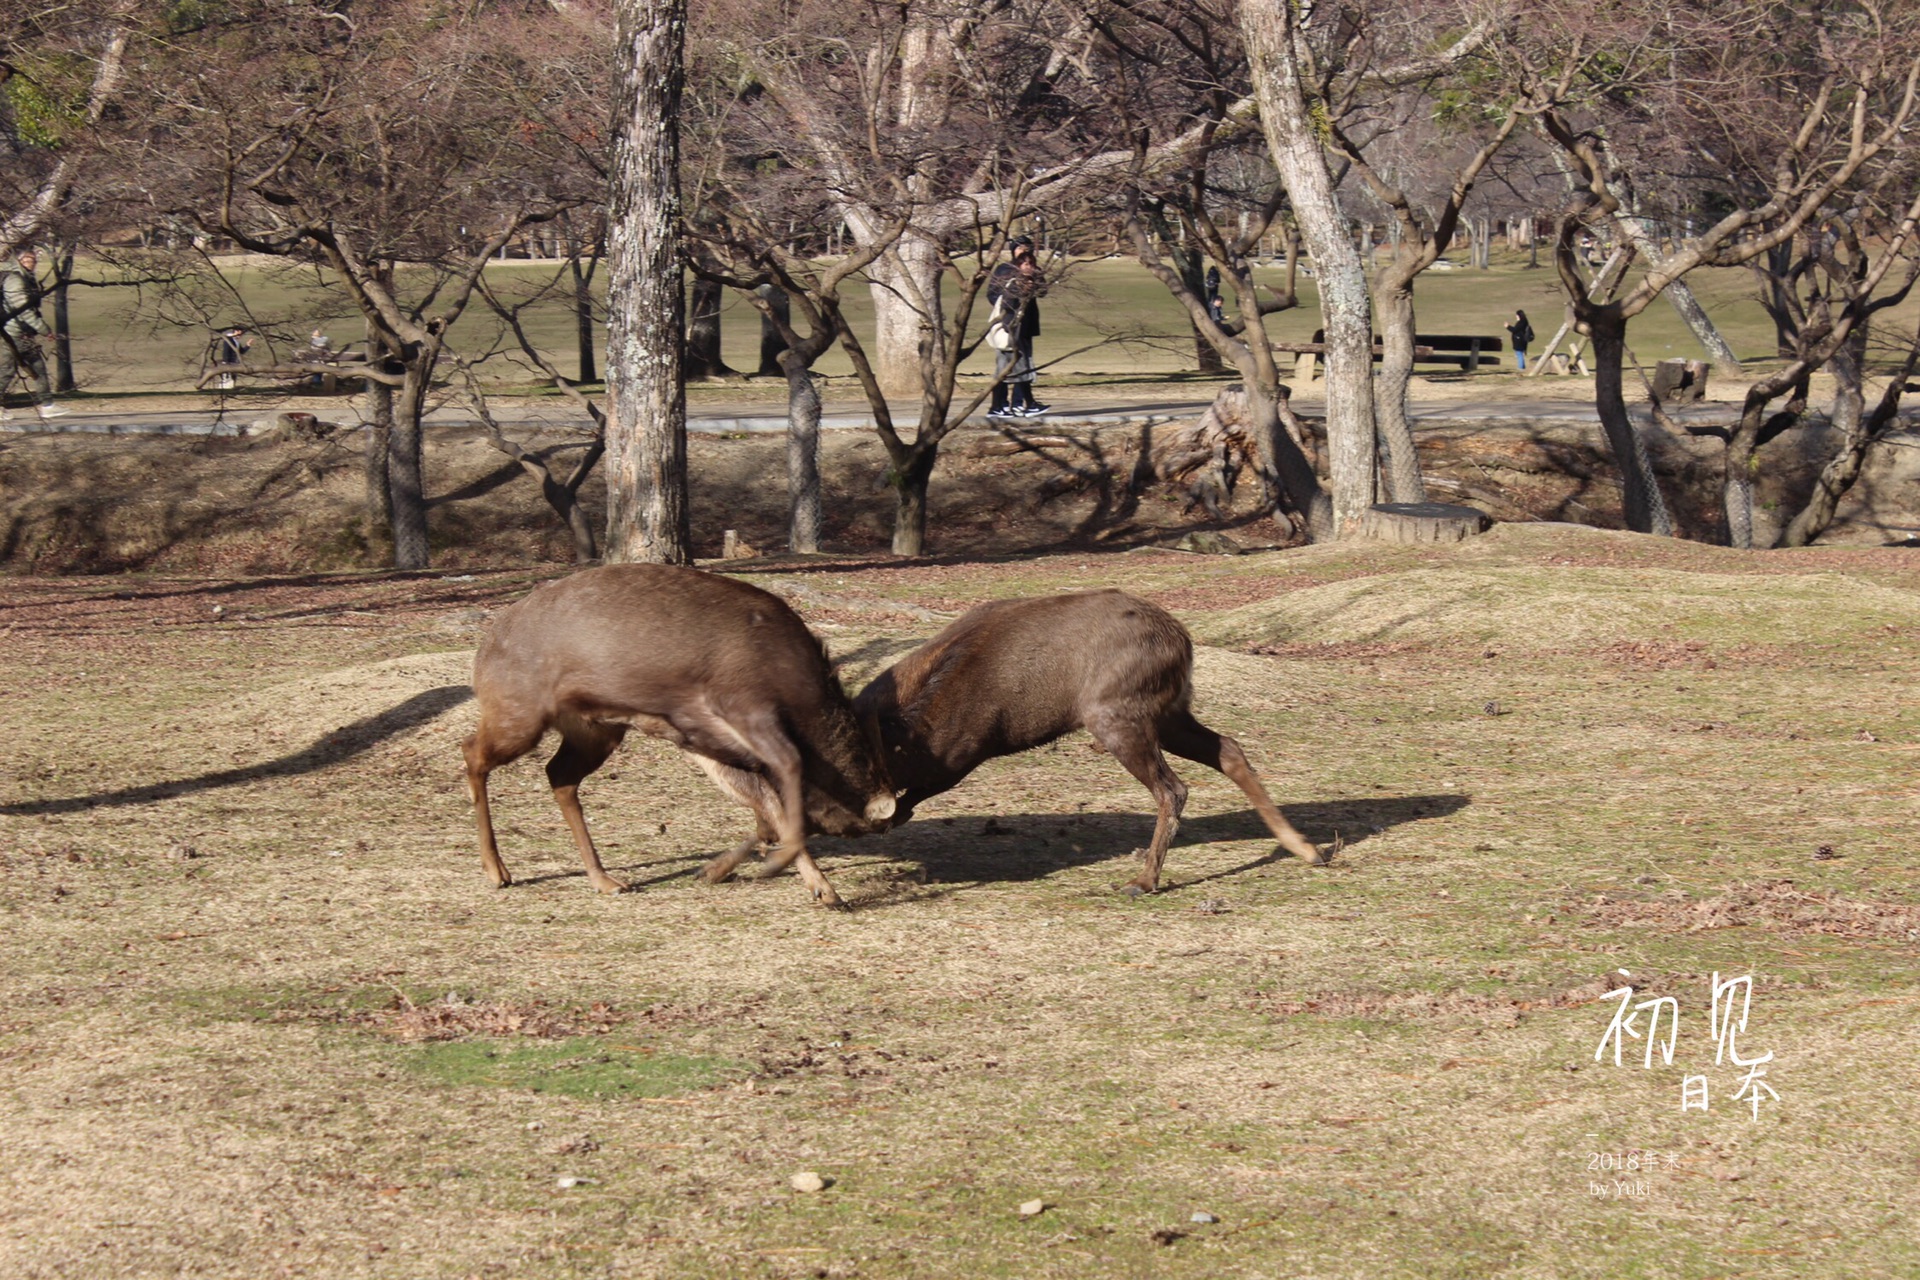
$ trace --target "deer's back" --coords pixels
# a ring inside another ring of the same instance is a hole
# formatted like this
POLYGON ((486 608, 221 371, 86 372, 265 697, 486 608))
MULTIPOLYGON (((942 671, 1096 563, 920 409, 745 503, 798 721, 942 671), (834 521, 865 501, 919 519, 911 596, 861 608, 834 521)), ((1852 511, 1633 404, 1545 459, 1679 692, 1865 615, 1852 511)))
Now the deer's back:
POLYGON ((657 565, 612 565, 587 570, 542 586, 501 614, 475 656, 474 687, 483 704, 511 699, 549 720, 559 709, 669 715, 688 698, 769 701, 785 706, 816 704, 832 673, 819 643, 785 602, 759 588, 697 570, 657 565))

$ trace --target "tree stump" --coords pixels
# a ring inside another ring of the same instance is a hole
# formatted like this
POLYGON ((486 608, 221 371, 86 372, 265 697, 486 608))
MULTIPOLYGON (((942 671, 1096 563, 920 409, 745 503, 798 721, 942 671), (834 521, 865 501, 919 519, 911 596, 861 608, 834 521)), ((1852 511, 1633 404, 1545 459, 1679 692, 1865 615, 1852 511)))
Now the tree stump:
POLYGON ((1487 514, 1475 508, 1459 505, 1436 503, 1388 503, 1374 505, 1360 517, 1357 528, 1358 536, 1380 541, 1404 544, 1459 542, 1485 531, 1494 522, 1487 514))

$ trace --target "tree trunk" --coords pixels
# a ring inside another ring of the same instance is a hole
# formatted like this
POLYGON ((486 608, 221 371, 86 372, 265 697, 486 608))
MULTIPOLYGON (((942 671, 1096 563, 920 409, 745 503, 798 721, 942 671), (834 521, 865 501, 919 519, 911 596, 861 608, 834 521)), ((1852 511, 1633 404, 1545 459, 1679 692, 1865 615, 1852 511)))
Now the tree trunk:
POLYGON ((1753 548, 1752 497, 1752 471, 1754 448, 1752 438, 1744 433, 1736 433, 1725 449, 1722 504, 1727 528, 1727 542, 1730 547, 1744 550, 1753 548))
POLYGON ((1333 187, 1319 133, 1307 108, 1294 48, 1299 40, 1296 7, 1290 0, 1240 0, 1239 19, 1251 62, 1262 125, 1275 166, 1290 196, 1303 237, 1316 265, 1326 346, 1329 464, 1336 536, 1344 536, 1375 500, 1376 436, 1372 379, 1372 339, 1367 282, 1333 187))
POLYGON ((1249 433, 1256 444, 1258 464, 1268 503, 1277 503, 1283 496, 1290 507, 1300 515, 1310 537, 1319 541, 1331 535, 1334 523, 1333 499, 1321 486, 1311 464, 1284 425, 1278 396, 1269 394, 1252 378, 1243 383, 1249 433))
POLYGON ((1381 333, 1382 357, 1374 399, 1381 472, 1389 502, 1409 505, 1427 501, 1406 409, 1408 391, 1414 370, 1416 323, 1411 277, 1400 263, 1394 263, 1376 278, 1375 313, 1381 333))
POLYGON ((774 313, 772 317, 761 314, 761 337, 758 376, 786 376, 780 354, 789 350, 778 325, 790 321, 791 301, 787 293, 777 285, 769 283, 758 286, 756 292, 767 301, 774 313))
POLYGON ((51 291, 54 335, 52 345, 54 357, 53 390, 60 393, 76 391, 70 335, 69 298, 75 255, 71 247, 57 246, 53 254, 53 272, 55 283, 51 291))
POLYGON ((607 356, 610 412, 607 427, 608 524, 604 550, 609 561, 691 562, 690 517, 687 494, 685 400, 682 367, 684 292, 676 235, 680 216, 678 115, 683 84, 686 0, 619 0, 616 23, 620 82, 615 145, 611 219, 611 304, 613 323, 607 356))
POLYGON ((735 373, 723 360, 721 348, 721 312, 724 294, 723 286, 696 277, 691 283, 691 298, 685 354, 685 375, 688 381, 721 378, 735 373))
POLYGON ((937 455, 937 444, 922 444, 911 447, 903 461, 896 461, 890 479, 897 498, 891 552, 899 556, 920 556, 924 551, 926 538, 928 493, 937 455))
POLYGON ((583 384, 596 381, 598 377, 595 355, 595 328, 589 272, 582 267, 582 248, 570 216, 566 225, 566 244, 573 289, 573 302, 578 360, 578 381, 583 384))
POLYGON ((789 549, 797 554, 818 553, 822 521, 822 495, 818 460, 821 402, 816 384, 800 355, 788 348, 779 357, 789 386, 787 459, 790 514, 789 549))
MULTIPOLYGON (((1864 416, 1863 363, 1868 327, 1864 324, 1836 351, 1829 364, 1836 386, 1830 422, 1841 435, 1841 444, 1823 468, 1805 506, 1780 534, 1776 545, 1784 547, 1805 547, 1817 540, 1832 523, 1839 502, 1857 479, 1876 433, 1877 423, 1869 423, 1864 416)), ((1907 371, 1894 373, 1895 381, 1900 383, 1911 370, 1911 360, 1907 371)))
POLYGON ((1797 354, 1797 342, 1792 318, 1793 296, 1788 280, 1793 264, 1794 242, 1790 240, 1773 247, 1766 254, 1767 266, 1765 280, 1769 295, 1768 310, 1774 322, 1776 333, 1776 355, 1783 359, 1794 359, 1797 354))
POLYGON ((1672 537, 1673 527, 1644 442, 1626 411, 1623 387, 1624 342, 1625 322, 1608 313, 1589 321, 1594 351, 1596 409, 1624 483, 1624 515, 1629 530, 1672 537))
MULTIPOLYGON (((364 535, 370 546, 392 541, 394 507, 391 488, 389 459, 394 419, 392 386, 368 380, 369 417, 363 467, 365 488, 364 535)), ((369 361, 379 368, 384 363, 375 339, 369 338, 369 361)))
POLYGON ((919 396, 923 391, 921 352, 942 319, 940 312, 940 252, 937 244, 919 233, 909 231, 896 242, 897 266, 888 256, 874 262, 868 270, 875 315, 875 368, 882 390, 890 396, 919 396))
POLYGON ((393 402, 393 421, 388 450, 389 487, 392 498, 393 567, 402 570, 426 569, 429 564, 427 509, 424 488, 423 411, 436 350, 429 348, 409 353, 404 382, 393 402))

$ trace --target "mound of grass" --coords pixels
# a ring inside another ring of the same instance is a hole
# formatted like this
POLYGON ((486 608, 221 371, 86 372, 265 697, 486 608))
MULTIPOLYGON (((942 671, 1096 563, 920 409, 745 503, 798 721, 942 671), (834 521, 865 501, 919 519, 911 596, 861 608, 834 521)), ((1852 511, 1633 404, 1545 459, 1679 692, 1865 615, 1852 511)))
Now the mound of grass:
POLYGON ((1198 640, 1220 646, 1313 643, 1388 643, 1467 646, 1494 644, 1516 649, 1551 650, 1660 639, 1703 640, 1761 645, 1790 644, 1816 635, 1827 643, 1891 627, 1905 630, 1920 622, 1920 595, 1840 574, 1778 575, 1686 572, 1652 568, 1490 566, 1416 570, 1331 583, 1264 600, 1200 621, 1192 628, 1198 640))

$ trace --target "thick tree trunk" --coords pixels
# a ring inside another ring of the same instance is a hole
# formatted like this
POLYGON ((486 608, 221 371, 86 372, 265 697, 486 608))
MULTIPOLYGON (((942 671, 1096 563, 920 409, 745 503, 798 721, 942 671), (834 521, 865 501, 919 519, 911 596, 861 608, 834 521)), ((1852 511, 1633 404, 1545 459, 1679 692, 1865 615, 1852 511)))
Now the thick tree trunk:
MULTIPOLYGON (((1249 433, 1257 447, 1257 460, 1268 502, 1278 502, 1283 496, 1290 507, 1300 515, 1309 536, 1317 540, 1330 536, 1334 521, 1332 497, 1321 486, 1311 464, 1291 434, 1284 427, 1279 395, 1269 394, 1254 380, 1243 383, 1249 433)), ((1217 409, 1229 391, 1216 398, 1217 409)))
POLYGON ((1625 322, 1606 314, 1589 322, 1594 351, 1596 409, 1624 483, 1624 514, 1629 530, 1672 537, 1673 527, 1644 442, 1629 417, 1624 400, 1623 378, 1625 322))
POLYGON ((899 263, 883 257, 867 269, 875 315, 875 368, 882 390, 890 396, 917 396, 923 393, 922 351, 942 321, 940 310, 940 252, 937 243, 911 231, 901 237, 895 247, 899 263))
POLYGON ((725 377, 735 372, 723 360, 721 348, 721 312, 724 295, 723 285, 696 278, 692 281, 684 366, 686 379, 690 381, 725 377))
POLYGON ((822 495, 818 460, 821 402, 816 384, 799 354, 787 348, 779 357, 788 383, 788 436, 787 459, 790 515, 789 547, 794 553, 811 554, 818 551, 822 522, 822 495))
POLYGON ((686 0, 619 0, 616 24, 620 83, 616 130, 611 218, 611 331, 607 356, 610 410, 607 431, 608 526, 604 553, 609 561, 692 562, 687 490, 685 400, 682 367, 684 295, 676 234, 680 216, 678 116, 683 83, 686 0))
POLYGON ((392 497, 393 566, 400 570, 417 570, 429 567, 429 552, 426 503, 424 485, 422 420, 427 387, 433 366, 431 354, 412 352, 406 366, 405 381, 394 399, 393 425, 388 448, 389 487, 392 497))
POLYGON ((1376 386, 1375 410, 1381 470, 1388 502, 1410 504, 1427 501, 1406 409, 1408 391, 1414 370, 1416 323, 1411 277, 1396 263, 1378 277, 1375 290, 1375 315, 1381 335, 1382 359, 1376 386))
POLYGON ((1270 153, 1292 201, 1303 238, 1316 266, 1326 344, 1329 464, 1336 536, 1345 536, 1375 500, 1376 435, 1372 378, 1372 339, 1366 278, 1333 187, 1319 133, 1308 110, 1296 58, 1298 12, 1291 0, 1241 0, 1238 17, 1253 68, 1253 84, 1270 153))
POLYGON ((896 462, 891 480, 897 501, 891 550, 897 556, 918 556, 923 554, 926 542, 928 493, 937 455, 937 444, 923 444, 912 447, 904 461, 896 462))

